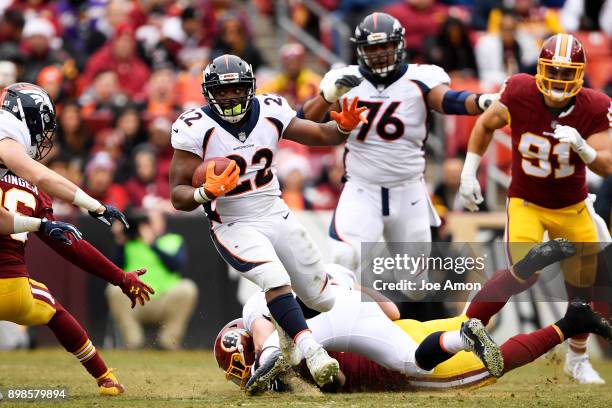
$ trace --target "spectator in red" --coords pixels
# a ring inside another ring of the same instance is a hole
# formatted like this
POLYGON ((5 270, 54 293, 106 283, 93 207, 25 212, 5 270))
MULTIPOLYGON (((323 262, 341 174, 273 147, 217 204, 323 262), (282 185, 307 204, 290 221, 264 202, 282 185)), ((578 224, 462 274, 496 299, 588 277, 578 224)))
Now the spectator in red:
POLYGON ((56 65, 52 65, 42 69, 39 74, 36 83, 44 89, 49 95, 51 99, 55 103, 56 111, 61 111, 61 102, 63 95, 63 88, 64 80, 62 72, 56 65))
POLYGON ((20 44, 22 36, 22 31, 25 24, 25 20, 22 11, 11 8, 5 10, 0 22, 0 44, 2 44, 1 51, 8 45, 17 46, 20 44))
POLYGON ((136 208, 155 209, 166 209, 172 207, 169 201, 170 193, 168 178, 164 179, 157 178, 157 160, 155 148, 147 143, 136 147, 133 153, 133 161, 134 175, 124 185, 129 197, 131 206, 136 208))
POLYGON ((307 189, 305 195, 312 202, 313 210, 332 210, 336 208, 344 183, 344 165, 343 160, 344 152, 344 148, 337 148, 331 156, 328 164, 324 166, 322 176, 316 187, 307 189))
POLYGON ((251 64, 254 72, 266 64, 259 49, 255 46, 253 41, 248 37, 246 28, 244 23, 238 14, 232 12, 226 14, 219 20, 217 33, 217 40, 214 44, 211 59, 224 54, 232 54, 238 56, 251 64))
POLYGON ((175 92, 175 74, 170 68, 162 68, 153 72, 149 80, 148 87, 148 95, 145 112, 147 117, 164 116, 176 116, 179 112, 180 108, 176 103, 177 96, 175 92))
POLYGON ((81 89, 84 89, 91 84, 96 75, 100 72, 110 70, 116 73, 117 75, 120 88, 131 98, 135 100, 140 100, 144 99, 144 87, 148 80, 150 75, 149 69, 139 57, 136 52, 136 43, 133 29, 128 25, 122 25, 116 29, 113 37, 109 43, 93 54, 88 63, 81 79, 81 89))
POLYGON ((184 70, 178 73, 174 91, 179 105, 183 111, 196 107, 202 106, 205 102, 201 92, 202 72, 208 63, 209 59, 210 50, 205 48, 199 48, 181 53, 181 61, 185 68, 184 70))
POLYGON ((110 155, 106 152, 97 152, 91 159, 87 165, 85 173, 86 181, 84 189, 88 194, 102 202, 115 206, 115 207, 124 212, 130 200, 124 188, 120 185, 113 183, 113 179, 115 171, 115 164, 110 155))
POLYGON ((142 121, 140 108, 133 104, 129 104, 117 110, 114 118, 113 127, 123 134, 124 144, 124 151, 129 152, 136 146, 147 141, 147 134, 142 121))
POLYGON ((20 79, 25 82, 36 83, 40 71, 47 66, 56 64, 60 66, 66 58, 62 56, 56 51, 52 49, 51 44, 56 35, 55 29, 52 23, 45 19, 39 18, 34 18, 27 21, 22 34, 22 49, 26 62, 22 73, 20 79))
POLYGON ((44 19, 52 23, 55 30, 58 34, 61 34, 62 26, 57 16, 55 8, 55 1, 49 0, 16 0, 11 4, 11 8, 21 11, 28 20, 33 19, 44 19))
POLYGON ((170 165, 174 150, 171 145, 170 140, 172 123, 165 117, 157 117, 150 122, 149 129, 149 144, 155 148, 157 155, 157 178, 167 182, 169 179, 170 165))
POLYGON ((87 117, 93 114, 105 114, 110 118, 113 113, 120 107, 124 106, 127 102, 127 97, 121 92, 117 74, 111 70, 101 70, 96 75, 93 84, 86 92, 82 94, 79 101, 83 108, 83 116, 87 117))
POLYGON ((269 93, 278 94, 286 98, 290 105, 296 109, 303 105, 306 101, 318 95, 319 91, 320 76, 309 69, 305 65, 305 49, 301 44, 295 43, 290 43, 282 46, 279 51, 281 61, 282 72, 261 85, 257 90, 260 94, 269 93))
POLYGON ((476 61, 467 26, 460 20, 453 17, 449 17, 442 26, 440 31, 437 36, 426 40, 425 62, 431 64, 437 65, 444 69, 452 78, 456 76, 473 78, 477 78, 477 68, 476 61))
MULTIPOLYGON (((83 170, 86 160, 93 144, 93 139, 82 119, 80 108, 75 102, 68 102, 63 107, 60 113, 55 138, 56 144, 63 155, 70 157, 68 163, 69 167, 73 167, 83 170)), ((76 184, 81 184, 79 180, 76 184)))
POLYGON ((412 60, 422 61, 423 48, 426 38, 436 36, 442 24, 446 19, 448 15, 448 7, 438 3, 434 0, 405 0, 391 5, 382 10, 385 12, 397 18, 405 29, 405 46, 412 60))

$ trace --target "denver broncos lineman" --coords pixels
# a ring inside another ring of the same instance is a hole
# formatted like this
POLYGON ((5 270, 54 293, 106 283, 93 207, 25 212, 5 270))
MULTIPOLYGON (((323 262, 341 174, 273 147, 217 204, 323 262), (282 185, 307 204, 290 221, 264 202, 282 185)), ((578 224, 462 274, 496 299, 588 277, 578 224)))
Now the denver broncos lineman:
POLYGON ((366 107, 368 123, 355 128, 348 139, 344 155, 346 181, 329 230, 333 261, 354 270, 358 270, 361 242, 377 242, 381 237, 394 242, 431 242, 430 225, 437 226, 440 220, 431 203, 423 178, 425 167, 424 143, 427 136, 427 116, 430 109, 449 114, 468 115, 480 114, 496 96, 487 94, 473 94, 449 89, 450 77, 440 68, 433 65, 407 64, 404 60, 404 29, 398 20, 387 14, 377 12, 367 16, 356 28, 352 41, 356 44, 359 64, 333 70, 327 73, 320 84, 320 95, 306 103, 303 108, 303 117, 313 120, 321 120, 328 111, 337 111, 339 96, 359 97, 359 106, 366 107))
MULTIPOLYGON (((329 288, 318 248, 281 198, 275 167, 275 156, 279 139, 284 138, 310 145, 332 145, 344 142, 349 132, 363 119, 355 97, 350 106, 344 98, 342 112, 333 116, 334 122, 320 124, 297 118, 295 112, 283 97, 267 94, 255 96, 255 79, 250 65, 238 57, 231 55, 223 55, 213 60, 205 69, 202 90, 209 106, 186 111, 175 122, 172 129, 172 145, 175 149, 170 172, 173 206, 180 210, 190 211, 203 204, 211 224, 211 234, 219 254, 232 266, 264 290, 268 308, 277 324, 292 340, 305 358, 314 379, 320 384, 328 383, 338 372, 338 365, 314 339, 306 323, 301 307, 321 312, 330 310, 334 303, 334 297, 329 288), (212 161, 207 169, 205 185, 196 189, 191 186, 193 172, 203 160, 219 156, 231 159, 230 164, 221 175, 216 175, 212 161), (299 305, 291 293, 291 285, 301 298, 304 305, 299 305)), ((291 352, 292 342, 285 338, 284 352, 291 363, 291 352)))

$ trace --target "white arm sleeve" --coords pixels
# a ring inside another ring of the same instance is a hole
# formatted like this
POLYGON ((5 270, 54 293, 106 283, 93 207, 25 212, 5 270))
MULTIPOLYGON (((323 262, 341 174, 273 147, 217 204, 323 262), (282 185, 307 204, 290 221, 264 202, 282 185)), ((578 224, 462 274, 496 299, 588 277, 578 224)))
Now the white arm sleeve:
POLYGON ((25 124, 10 113, 0 109, 0 140, 8 138, 15 140, 27 150, 31 147, 31 140, 27 126, 25 124))
POLYGON ((258 318, 263 317, 268 318, 270 317, 270 313, 267 307, 267 303, 265 297, 265 293, 261 291, 252 295, 244 305, 242 313, 243 323, 245 325, 245 329, 249 332, 252 332, 252 325, 254 321, 258 318))

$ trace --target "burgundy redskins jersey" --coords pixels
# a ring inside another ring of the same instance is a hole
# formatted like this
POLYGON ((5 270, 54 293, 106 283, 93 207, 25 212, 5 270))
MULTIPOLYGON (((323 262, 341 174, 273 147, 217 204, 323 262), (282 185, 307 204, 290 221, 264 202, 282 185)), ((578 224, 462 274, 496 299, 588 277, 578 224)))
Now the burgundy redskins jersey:
MULTIPOLYGON (((27 216, 41 218, 49 216, 52 212, 52 204, 51 197, 26 181, 16 176, 9 172, 0 179, 0 199, 1 203, 7 210, 27 216)), ((27 232, 0 236, 0 278, 28 277, 28 273, 25 260, 25 245, 27 241, 27 232)))
POLYGON ((518 74, 509 78, 501 96, 500 100, 508 109, 512 134, 512 179, 508 193, 509 197, 517 197, 542 207, 554 209, 563 208, 584 200, 587 196, 586 175, 586 165, 567 143, 560 143, 553 136, 555 127, 559 124, 574 127, 587 141, 590 135, 609 129, 612 123, 612 103, 609 97, 602 93, 584 87, 575 97, 574 105, 556 118, 544 104, 543 96, 538 89, 534 77, 526 74, 518 74))

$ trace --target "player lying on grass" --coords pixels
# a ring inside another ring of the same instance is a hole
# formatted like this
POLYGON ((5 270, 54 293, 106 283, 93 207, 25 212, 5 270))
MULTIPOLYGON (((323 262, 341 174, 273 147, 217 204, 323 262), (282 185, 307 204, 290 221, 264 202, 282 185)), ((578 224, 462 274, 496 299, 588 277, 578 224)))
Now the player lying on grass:
MULTIPOLYGON (((73 354, 98 383, 100 395, 117 395, 125 390, 106 365, 88 337, 85 330, 51 293, 45 285, 30 278, 25 261, 25 247, 28 237, 27 233, 0 236, 0 319, 14 322, 22 325, 45 325, 50 328, 64 348, 73 354)), ((73 237, 72 241, 62 234, 64 228, 49 234, 45 229, 34 233, 60 255, 78 267, 119 287, 132 301, 133 307, 138 301, 142 306, 154 291, 139 279, 139 275, 146 273, 144 269, 128 273, 122 271, 85 240, 80 239, 80 233, 75 229, 69 231, 73 237)), ((21 212, 26 215, 46 219, 45 223, 53 223, 52 202, 50 197, 22 179, 9 172, 0 181, 0 192, 5 198, 4 206, 7 202, 19 203, 21 212)))
MULTIPOLYGON (((421 323, 413 320, 391 321, 375 301, 367 301, 363 294, 351 289, 352 281, 345 278, 351 272, 338 265, 328 265, 327 270, 334 277, 331 281, 336 293, 336 302, 333 309, 307 321, 314 335, 338 359, 345 379, 342 389, 346 391, 460 387, 486 385, 506 372, 532 361, 575 333, 592 332, 612 341, 612 329, 610 324, 590 309, 587 304, 576 302, 570 306, 565 316, 554 324, 529 334, 522 334, 512 337, 499 348, 492 342, 478 321, 464 316, 421 323), (476 351, 482 362, 472 354, 464 350, 476 351)), ((286 367, 277 365, 278 342, 260 294, 256 294, 244 306, 242 319, 232 322, 221 330, 215 346, 215 354, 220 367, 226 371, 226 377, 244 387, 248 393, 262 392, 286 367), (258 366, 251 375, 252 365, 258 366)))

